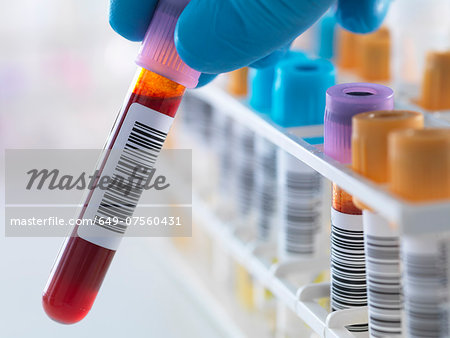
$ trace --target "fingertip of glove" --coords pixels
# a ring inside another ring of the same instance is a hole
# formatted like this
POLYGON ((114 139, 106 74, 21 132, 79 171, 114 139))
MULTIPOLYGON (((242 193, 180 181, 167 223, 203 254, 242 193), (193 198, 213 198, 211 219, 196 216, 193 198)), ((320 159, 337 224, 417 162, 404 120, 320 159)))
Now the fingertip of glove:
POLYGON ((210 74, 202 73, 200 76, 199 81, 196 87, 197 88, 201 87, 209 83, 214 80, 217 76, 217 74, 210 74))
POLYGON ((109 21, 109 23, 112 29, 117 33, 123 37, 128 40, 137 42, 138 41, 142 41, 144 37, 145 33, 145 31, 137 30, 133 27, 128 26, 130 25, 124 24, 120 21, 122 20, 117 20, 114 16, 110 16, 109 21))
POLYGON ((109 23, 112 29, 121 36, 131 41, 141 41, 144 37, 149 24, 153 15, 157 0, 148 0, 144 1, 136 0, 110 0, 109 23))
POLYGON ((186 7, 179 18, 175 32, 175 45, 180 56, 187 65, 201 72, 212 74, 227 72, 246 66, 258 58, 247 53, 246 48, 242 48, 242 45, 240 37, 247 34, 238 19, 239 14, 229 1, 214 1, 192 0, 186 7))
MULTIPOLYGON (((186 30, 184 27, 182 30, 178 29, 179 21, 175 33, 175 45, 178 53, 182 60, 190 67, 202 73, 215 74, 231 71, 237 68, 232 64, 226 62, 227 58, 215 58, 211 50, 204 48, 197 48, 197 42, 192 41, 192 35, 186 35, 186 30)), ((226 51, 222 52, 226 54, 226 51)))
POLYGON ((350 31, 356 33, 369 33, 374 31, 380 27, 388 11, 391 0, 368 0, 364 1, 358 0, 338 0, 338 8, 336 13, 336 17, 341 26, 350 31))

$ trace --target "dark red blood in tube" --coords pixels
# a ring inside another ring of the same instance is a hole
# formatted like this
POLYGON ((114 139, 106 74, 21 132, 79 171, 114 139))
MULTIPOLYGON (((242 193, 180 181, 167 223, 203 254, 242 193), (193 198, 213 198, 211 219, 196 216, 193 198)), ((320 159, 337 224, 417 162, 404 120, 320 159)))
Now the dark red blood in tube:
MULTIPOLYGON (((84 318, 90 310, 116 251, 104 248, 78 237, 75 229, 71 236, 65 242, 55 264, 43 294, 43 307, 48 316, 58 322, 66 324, 76 323, 84 318)), ((143 70, 136 86, 118 120, 111 136, 108 148, 111 149, 130 106, 133 103, 138 103, 169 116, 174 117, 180 103, 185 88, 181 86, 167 89, 163 92, 172 94, 176 93, 180 96, 172 97, 150 97, 135 93, 145 91, 149 88, 140 89, 140 85, 151 80, 154 88, 159 85, 155 79, 156 74, 143 70)), ((81 218, 93 192, 90 193, 79 218, 81 218)), ((171 80, 163 79, 165 84, 171 80)))

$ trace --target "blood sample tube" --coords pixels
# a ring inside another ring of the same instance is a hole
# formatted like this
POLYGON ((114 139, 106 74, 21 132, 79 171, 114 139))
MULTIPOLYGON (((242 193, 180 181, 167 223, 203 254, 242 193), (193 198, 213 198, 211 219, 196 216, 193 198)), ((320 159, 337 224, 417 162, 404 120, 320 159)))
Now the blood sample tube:
MULTIPOLYGON (((369 332, 371 337, 378 337, 387 336, 391 337, 401 335, 401 312, 402 306, 401 293, 400 252, 399 237, 397 229, 393 227, 380 215, 372 211, 353 196, 354 205, 363 210, 364 237, 365 243, 367 287, 369 319, 369 332)), ((411 128, 419 129, 423 127, 424 120, 423 115, 417 112, 396 110, 394 111, 378 111, 358 114, 353 117, 352 130, 352 168, 358 173, 379 184, 386 184, 388 180, 388 134, 395 130, 411 128)))
MULTIPOLYGON (((112 177, 117 174, 126 173, 131 177, 147 178, 166 137, 186 87, 191 88, 196 86, 199 73, 188 67, 179 57, 174 46, 173 35, 178 16, 190 0, 160 0, 145 37, 136 62, 140 67, 124 105, 119 114, 106 145, 106 155, 100 160, 98 169, 101 175, 112 177), (128 174, 132 167, 142 168, 141 174, 128 174)), ((79 216, 80 219, 92 219, 95 225, 85 227, 77 226, 65 241, 53 267, 43 294, 43 306, 48 316, 61 323, 69 324, 78 322, 85 317, 91 308, 96 296, 126 228, 126 219, 133 214, 143 188, 134 184, 131 193, 127 194, 126 188, 115 190, 110 186, 106 189, 101 190, 97 187, 90 191, 79 216), (117 222, 111 223, 112 218, 117 222)))
MULTIPOLYGON (((362 212, 352 203, 352 196, 333 183, 331 218, 331 263, 330 276, 331 280, 330 301, 332 311, 363 306, 367 306, 367 297, 362 212)), ((343 164, 351 164, 351 141, 352 117, 358 113, 377 110, 393 110, 393 91, 389 88, 381 85, 364 83, 349 83, 336 85, 327 90, 324 129, 324 153, 328 156, 343 164)), ((356 324, 348 327, 349 330, 355 333, 368 331, 368 324, 356 324)))
MULTIPOLYGON (((404 317, 406 331, 404 335, 408 337, 449 337, 448 323, 448 297, 449 235, 448 231, 443 233, 423 233, 419 236, 407 235, 402 236, 401 243, 401 248, 404 300, 404 317)), ((442 201, 450 199, 450 131, 446 129, 423 129, 421 130, 408 130, 396 131, 389 136, 389 144, 390 190, 395 194, 411 202, 425 202, 442 201)), ((425 227, 433 222, 432 217, 427 220, 428 224, 424 224, 425 227)))

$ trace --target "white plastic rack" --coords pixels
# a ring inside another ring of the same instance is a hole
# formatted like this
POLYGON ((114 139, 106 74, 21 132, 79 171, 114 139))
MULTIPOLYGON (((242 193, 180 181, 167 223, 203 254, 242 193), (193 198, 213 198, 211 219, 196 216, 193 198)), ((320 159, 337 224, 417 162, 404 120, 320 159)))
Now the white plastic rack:
POLYGON ((300 271, 311 271, 311 266, 324 269, 328 266, 329 257, 325 256, 312 259, 299 260, 286 263, 280 263, 270 264, 265 258, 270 257, 274 250, 269 246, 251 241, 245 241, 245 237, 240 234, 241 229, 231 227, 222 221, 211 211, 210 207, 199 199, 193 200, 194 216, 215 242, 223 246, 235 260, 245 267, 255 280, 272 292, 278 301, 282 302, 295 313, 313 330, 322 337, 355 337, 344 327, 352 324, 367 323, 368 319, 367 307, 336 311, 329 313, 318 303, 318 299, 329 297, 330 287, 329 283, 310 284, 294 290, 285 277, 300 271))
MULTIPOLYGON (((425 233, 439 232, 450 230, 449 224, 450 216, 450 201, 435 203, 411 203, 394 196, 382 186, 373 183, 354 172, 349 168, 326 156, 322 151, 306 142, 301 138, 323 136, 323 126, 311 126, 292 130, 281 128, 253 111, 247 106, 217 86, 209 86, 190 93, 209 103, 216 109, 222 113, 228 114, 238 123, 242 124, 300 160, 363 202, 398 227, 401 235, 419 235, 425 233)), ((429 113, 422 111, 425 116, 425 122, 427 126, 450 128, 450 123, 429 113)))
MULTIPOLYGON (((291 129, 280 128, 217 86, 211 85, 191 92, 191 94, 208 103, 220 113, 227 114, 239 123, 265 138, 305 163, 330 180, 361 200, 399 228, 401 236, 417 236, 424 233, 441 232, 450 230, 448 224, 450 217, 450 201, 439 203, 409 203, 394 196, 382 186, 376 185, 325 155, 320 149, 305 142, 302 138, 323 136, 323 126, 315 126, 291 129)), ((282 302, 294 312, 321 337, 355 337, 344 327, 353 324, 368 323, 367 307, 329 312, 319 305, 317 299, 329 297, 330 283, 310 284, 295 290, 287 283, 285 277, 294 272, 311 270, 312 266, 329 267, 329 256, 292 262, 271 264, 265 257, 269 257, 272 247, 247 240, 239 233, 242 229, 231 227, 223 222, 211 209, 212 208, 200 199, 193 198, 194 216, 214 240, 226 248, 232 257, 246 268, 254 278, 268 289, 282 302)), ((425 116, 426 125, 431 126, 450 127, 450 123, 426 112, 422 112, 425 116)))

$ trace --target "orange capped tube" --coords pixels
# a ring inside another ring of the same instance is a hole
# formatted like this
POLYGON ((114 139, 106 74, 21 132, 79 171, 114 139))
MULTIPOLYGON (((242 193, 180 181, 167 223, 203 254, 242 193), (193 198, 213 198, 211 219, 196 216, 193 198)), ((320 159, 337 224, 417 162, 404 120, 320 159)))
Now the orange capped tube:
MULTIPOLYGON (((405 325, 407 337, 440 337, 447 336, 448 329, 444 326, 448 323, 445 308, 445 300, 449 290, 444 267, 448 265, 445 253, 448 246, 448 237, 436 234, 424 234, 419 237, 413 236, 403 236, 402 241, 402 253, 405 325)), ((450 129, 425 129, 423 130, 410 130, 393 132, 389 137, 390 187, 392 192, 403 198, 413 202, 436 201, 450 199, 450 129)))
MULTIPOLYGON (((377 183, 383 184, 388 182, 389 178, 388 163, 388 134, 395 130, 412 128, 417 129, 423 128, 424 120, 422 114, 417 112, 401 110, 396 110, 392 111, 377 111, 362 113, 354 116, 352 122, 352 166, 354 171, 363 176, 377 183)), ((370 209, 354 197, 353 201, 356 206, 361 209, 370 209)))
MULTIPOLYGON (((358 51, 357 69, 357 73, 363 80, 367 81, 384 82, 390 80, 390 64, 391 50, 390 35, 389 31, 386 27, 382 27, 374 33, 358 36, 358 43, 357 47, 358 51)), ((356 53, 353 49, 352 54, 356 53)))
MULTIPOLYGON (((399 253, 400 249, 398 233, 383 217, 371 211, 355 197, 353 197, 354 204, 363 211, 364 246, 365 248, 367 283, 369 322, 369 332, 371 337, 396 336, 401 334, 401 307, 402 309, 400 262, 399 253)), ((355 171, 373 181, 380 184, 387 183, 389 178, 388 163, 388 134, 395 130, 409 128, 419 129, 423 127, 423 116, 416 111, 378 111, 363 113, 354 116, 352 120, 352 166, 355 171)))
POLYGON ((337 62, 338 68, 345 70, 353 70, 356 68, 358 56, 356 52, 357 48, 356 49, 357 43, 358 35, 354 33, 348 31, 344 29, 339 29, 338 34, 337 62))
POLYGON ((422 82, 421 96, 418 102, 419 105, 428 110, 446 110, 450 109, 450 51, 446 51, 444 52, 431 52, 427 55, 422 82))
POLYGON ((248 92, 248 81, 247 83, 248 75, 248 67, 245 67, 238 69, 229 73, 228 91, 233 95, 241 97, 246 96, 248 92))
POLYGON ((389 142, 390 152, 389 154, 391 166, 390 170, 391 180, 390 189, 396 194, 408 200, 417 202, 450 199, 450 129, 430 129, 420 130, 411 130, 393 133, 390 137, 389 142))

